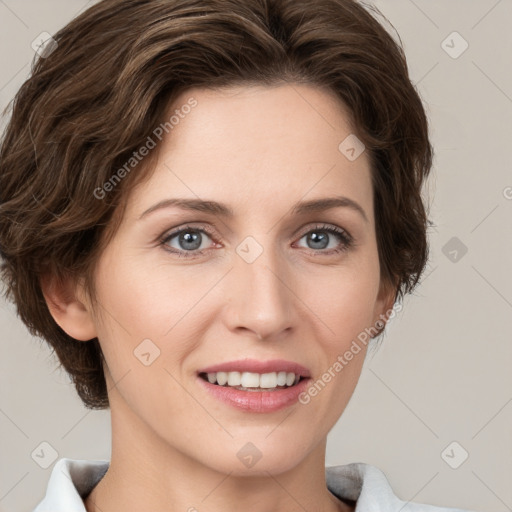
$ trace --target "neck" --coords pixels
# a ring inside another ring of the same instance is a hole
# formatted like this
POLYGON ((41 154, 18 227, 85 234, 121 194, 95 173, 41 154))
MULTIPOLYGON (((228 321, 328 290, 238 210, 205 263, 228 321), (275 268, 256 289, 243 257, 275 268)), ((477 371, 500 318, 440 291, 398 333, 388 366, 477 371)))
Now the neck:
POLYGON ((153 432, 149 432, 146 424, 133 418, 129 421, 118 422, 116 414, 112 411, 112 453, 109 470, 84 501, 87 512, 112 512, 116 510, 127 512, 136 512, 149 509, 153 512, 171 512, 175 511, 200 512, 207 509, 211 512, 223 512, 241 509, 247 512, 295 512, 305 510, 315 510, 325 512, 352 512, 355 508, 336 498, 327 488, 325 480, 325 459, 326 437, 297 465, 285 471, 261 471, 248 475, 238 475, 233 471, 223 472, 213 468, 214 464, 205 464, 206 456, 201 461, 168 444, 153 432))

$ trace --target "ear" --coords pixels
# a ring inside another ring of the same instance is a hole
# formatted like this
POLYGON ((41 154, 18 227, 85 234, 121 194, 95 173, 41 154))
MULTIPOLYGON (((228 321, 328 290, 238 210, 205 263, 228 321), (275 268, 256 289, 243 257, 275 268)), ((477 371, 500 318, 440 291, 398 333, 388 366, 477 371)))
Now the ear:
POLYGON ((50 276, 46 275, 41 278, 41 286, 44 297, 50 312, 56 323, 70 336, 78 340, 85 341, 91 340, 97 336, 95 324, 94 324, 90 306, 86 300, 82 285, 74 282, 71 278, 60 279, 55 276, 50 276))
POLYGON ((382 279, 379 290, 375 306, 374 313, 373 325, 377 327, 381 333, 385 326, 390 317, 395 300, 396 290, 395 286, 386 279, 382 279))

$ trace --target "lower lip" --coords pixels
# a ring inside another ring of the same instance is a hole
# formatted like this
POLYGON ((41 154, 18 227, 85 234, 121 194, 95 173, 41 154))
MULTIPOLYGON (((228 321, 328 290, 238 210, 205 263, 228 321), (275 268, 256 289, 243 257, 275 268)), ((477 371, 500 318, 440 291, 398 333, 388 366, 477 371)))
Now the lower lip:
POLYGON ((240 390, 230 387, 213 384, 198 376, 198 379, 208 392, 221 401, 235 407, 249 412, 260 413, 265 413, 272 412, 286 408, 297 402, 299 396, 307 388, 310 379, 306 378, 300 381, 297 385, 272 391, 246 391, 240 390))

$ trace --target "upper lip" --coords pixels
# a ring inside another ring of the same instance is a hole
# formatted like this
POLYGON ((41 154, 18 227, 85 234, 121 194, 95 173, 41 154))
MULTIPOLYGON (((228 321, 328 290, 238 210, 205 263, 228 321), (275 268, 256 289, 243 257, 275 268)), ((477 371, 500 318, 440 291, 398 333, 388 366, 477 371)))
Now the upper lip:
POLYGON ((265 373, 279 372, 283 371, 296 374, 306 378, 310 377, 310 373, 308 369, 298 363, 281 359, 262 361, 254 359, 246 359, 242 360, 232 361, 217 364, 199 370, 198 373, 211 373, 236 371, 240 372, 265 373))

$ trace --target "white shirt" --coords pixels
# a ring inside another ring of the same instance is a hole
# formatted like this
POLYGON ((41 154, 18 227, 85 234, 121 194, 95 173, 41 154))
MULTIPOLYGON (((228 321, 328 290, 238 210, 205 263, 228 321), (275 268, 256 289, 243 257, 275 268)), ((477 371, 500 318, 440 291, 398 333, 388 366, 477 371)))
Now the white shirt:
MULTIPOLYGON (((376 467, 362 463, 354 463, 345 465, 326 467, 326 482, 328 490, 340 499, 344 498, 356 501, 356 512, 471 512, 459 509, 439 507, 402 501, 394 494, 384 474, 376 467)), ((45 497, 32 512, 86 512, 83 500, 103 477, 108 469, 110 461, 104 460, 78 460, 66 458, 61 458, 56 463, 51 473, 45 497)))

